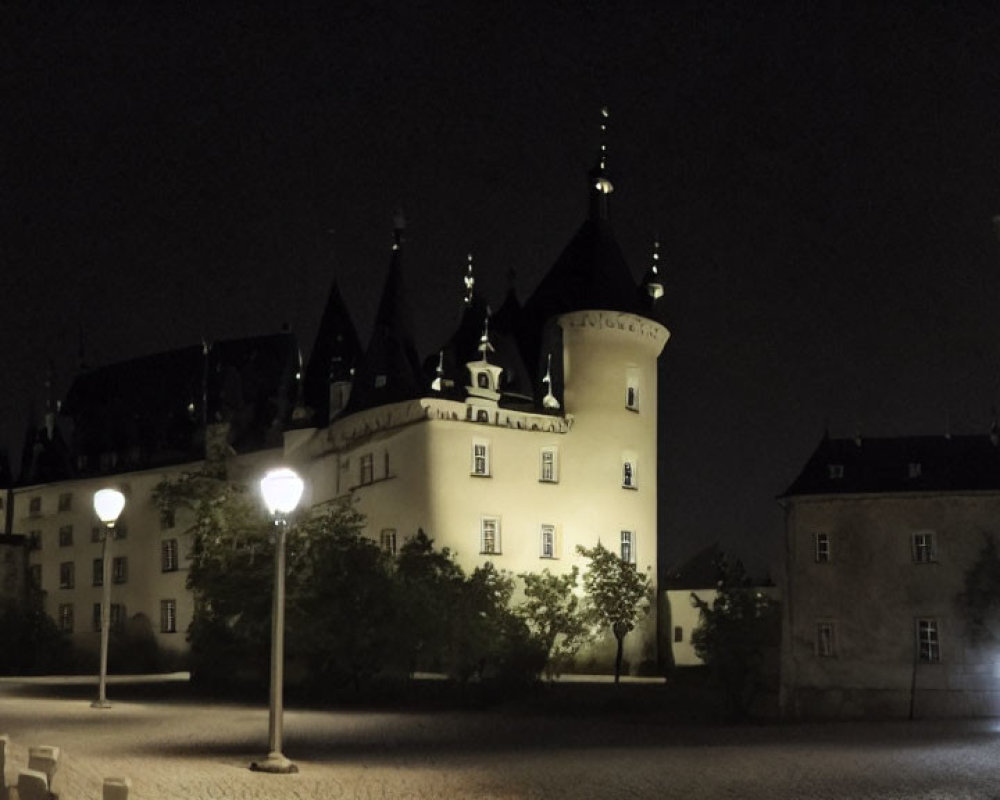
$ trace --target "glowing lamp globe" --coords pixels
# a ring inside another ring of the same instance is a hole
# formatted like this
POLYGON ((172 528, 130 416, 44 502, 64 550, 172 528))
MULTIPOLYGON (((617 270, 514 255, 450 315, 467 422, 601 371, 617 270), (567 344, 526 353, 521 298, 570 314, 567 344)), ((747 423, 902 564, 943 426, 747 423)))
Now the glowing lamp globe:
POLYGON ((286 468, 280 468, 268 472, 260 482, 261 490, 265 503, 271 515, 286 515, 295 510, 303 494, 304 484, 302 480, 293 470, 286 468))
POLYGON ((95 511, 101 522, 108 526, 114 525, 122 512, 125 504, 125 497, 121 492, 115 489, 105 488, 95 492, 93 502, 95 511))

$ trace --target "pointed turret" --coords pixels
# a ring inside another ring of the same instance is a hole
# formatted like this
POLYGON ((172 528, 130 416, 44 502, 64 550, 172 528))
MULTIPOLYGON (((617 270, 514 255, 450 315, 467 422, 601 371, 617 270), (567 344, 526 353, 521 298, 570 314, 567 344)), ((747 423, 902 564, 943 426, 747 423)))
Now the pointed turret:
POLYGON ((401 214, 396 214, 389 270, 379 304, 371 337, 363 358, 356 370, 347 412, 353 412, 385 404, 411 399, 421 395, 423 388, 420 365, 412 334, 407 296, 402 271, 402 246, 405 223, 401 214))
POLYGON ((345 408, 349 399, 354 369, 361 351, 360 342, 336 280, 334 280, 305 373, 303 389, 305 404, 313 410, 312 425, 325 426, 345 408))

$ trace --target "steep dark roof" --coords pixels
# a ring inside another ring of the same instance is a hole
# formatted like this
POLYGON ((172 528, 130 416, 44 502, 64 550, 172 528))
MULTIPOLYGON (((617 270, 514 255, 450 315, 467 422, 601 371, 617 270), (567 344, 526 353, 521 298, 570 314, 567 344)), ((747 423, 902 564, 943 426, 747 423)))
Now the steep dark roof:
POLYGON ((703 589, 716 587, 720 574, 719 564, 723 554, 717 542, 704 548, 695 554, 685 562, 669 569, 666 576, 664 584, 666 589, 703 589))
POLYGON ((402 267, 401 231, 397 229, 397 239, 393 247, 389 270, 382 293, 371 337, 356 372, 346 413, 414 398, 420 395, 425 388, 419 359, 413 338, 409 305, 402 267))
POLYGON ((44 425, 33 430, 26 445, 19 482, 23 484, 61 480, 80 475, 110 473, 195 460, 204 457, 204 427, 206 422, 228 422, 228 443, 239 453, 280 445, 281 430, 289 418, 296 391, 298 348, 293 334, 283 333, 218 342, 207 348, 197 345, 133 359, 84 372, 73 381, 60 412, 60 421, 72 430, 65 445, 57 425, 51 437, 44 425))
POLYGON ((824 494, 983 490, 1000 490, 1000 448, 987 435, 967 436, 921 436, 890 438, 840 439, 823 438, 798 477, 781 497, 824 494))
POLYGON ((330 383, 335 381, 350 380, 350 373, 360 357, 361 345, 336 281, 331 288, 305 372, 303 386, 303 398, 307 407, 313 410, 313 424, 325 425, 329 418, 330 383))

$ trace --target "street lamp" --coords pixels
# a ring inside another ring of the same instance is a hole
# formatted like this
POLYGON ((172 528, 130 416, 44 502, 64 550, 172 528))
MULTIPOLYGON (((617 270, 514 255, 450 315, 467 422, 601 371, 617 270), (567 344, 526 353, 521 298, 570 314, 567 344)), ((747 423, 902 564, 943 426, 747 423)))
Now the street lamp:
POLYGON ((300 501, 304 487, 302 479, 291 469, 279 468, 268 472, 260 482, 261 492, 275 525, 275 565, 272 601, 269 724, 268 756, 262 761, 251 763, 251 770, 275 773, 291 773, 299 771, 296 766, 282 754, 283 677, 284 611, 285 599, 285 550, 288 515, 294 511, 300 501))
POLYGON ((91 704, 93 708, 110 708, 111 704, 106 700, 106 681, 110 614, 110 564, 108 556, 108 540, 114 538, 116 523, 125 505, 125 496, 116 489, 105 488, 94 493, 93 502, 96 514, 105 527, 102 536, 102 585, 99 690, 98 699, 91 704))

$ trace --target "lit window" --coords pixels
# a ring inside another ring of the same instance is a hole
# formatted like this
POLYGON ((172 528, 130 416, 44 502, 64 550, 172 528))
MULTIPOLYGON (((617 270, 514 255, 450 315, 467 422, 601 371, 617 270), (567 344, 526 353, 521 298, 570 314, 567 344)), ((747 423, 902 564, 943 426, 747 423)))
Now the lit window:
POLYGON ((844 476, 844 465, 831 463, 832 464, 828 464, 828 477, 831 479, 842 479, 844 476))
POLYGON ((72 493, 63 493, 59 495, 58 502, 58 511, 63 512, 71 510, 72 504, 72 493))
POLYGON ((113 583, 118 584, 125 583, 127 580, 127 557, 121 556, 119 557, 114 557, 112 561, 112 577, 113 583))
POLYGON ((481 553, 486 554, 500 554, 500 522, 498 517, 483 517, 481 520, 481 553))
POLYGON ((937 561, 937 555, 935 539, 933 532, 920 532, 912 534, 911 540, 912 558, 915 563, 931 563, 937 561))
POLYGON ((932 618, 921 618, 916 620, 916 632, 918 655, 920 662, 939 662, 941 657, 937 621, 932 618))
POLYGON ((833 622, 818 622, 816 629, 816 653, 818 657, 830 658, 836 655, 835 627, 833 622))
POLYGON ((383 551, 393 556, 397 553, 397 533, 395 529, 382 529, 380 533, 380 545, 383 551))
POLYGON ((172 599, 165 599, 160 601, 160 629, 162 633, 176 633, 176 600, 172 599))
POLYGON ((815 559, 817 563, 826 563, 830 561, 831 551, 830 535, 826 533, 817 533, 815 536, 815 559))
POLYGON ((635 536, 633 531, 627 530, 622 530, 620 541, 620 555, 623 562, 634 563, 635 559, 635 536))
POLYGON ((73 604, 60 604, 58 610, 58 622, 60 631, 67 633, 72 633, 74 626, 73 604))
POLYGON ((370 453, 361 456, 359 464, 359 476, 361 486, 373 483, 373 455, 370 453))
POLYGON ((72 525, 66 525, 59 528, 58 537, 59 535, 59 547, 68 547, 73 545, 73 529, 72 525))
POLYGON ((473 443, 472 456, 472 474, 476 476, 490 476, 490 462, 489 443, 485 441, 476 441, 473 443))
POLYGON ((37 516, 41 514, 41 510, 42 500, 40 496, 36 496, 29 499, 29 514, 32 516, 37 516))
POLYGON ((541 527, 541 558, 555 558, 555 526, 550 524, 543 524, 541 527))
POLYGON ((678 643, 683 643, 683 626, 674 626, 673 642, 678 643))
POLYGON ((92 586, 99 587, 103 585, 103 560, 99 558, 93 560, 92 571, 92 586))
POLYGON ((919 478, 922 474, 922 464, 918 462, 912 462, 908 464, 908 477, 911 479, 919 478))
POLYGON ((59 585, 61 589, 70 589, 74 588, 74 562, 62 562, 60 565, 60 580, 59 585))
POLYGON ((622 484, 623 488, 628 488, 632 489, 637 488, 636 478, 634 464, 631 460, 627 460, 623 462, 622 473, 622 484))
POLYGON ((168 572, 176 571, 178 568, 178 539, 164 539, 161 544, 161 572, 168 572))
POLYGON ((558 482, 558 466, 557 451, 556 447, 546 447, 541 450, 540 471, 540 480, 543 482, 558 482))

